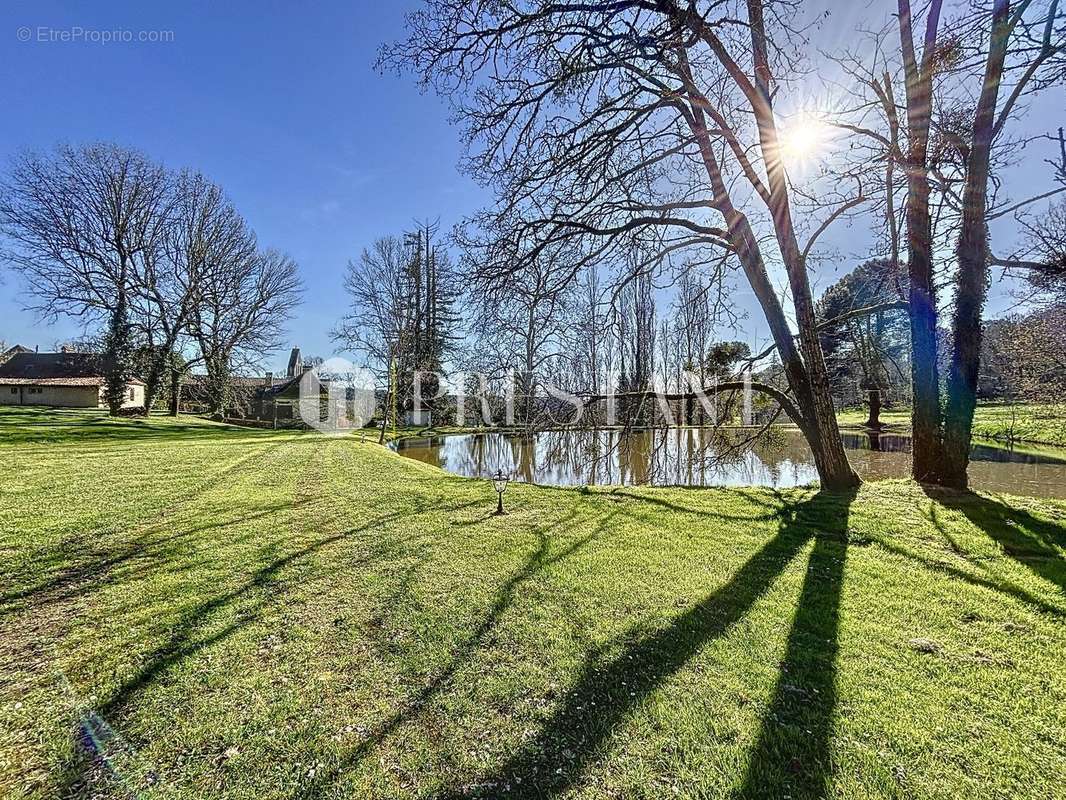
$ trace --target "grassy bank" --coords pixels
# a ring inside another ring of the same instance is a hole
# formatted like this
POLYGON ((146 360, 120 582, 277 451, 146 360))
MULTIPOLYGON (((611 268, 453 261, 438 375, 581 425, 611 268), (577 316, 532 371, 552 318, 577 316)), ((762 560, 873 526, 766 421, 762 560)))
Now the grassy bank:
MULTIPOLYGON (((1008 405, 994 404, 981 404, 976 410, 973 429, 975 436, 1004 442, 1017 441, 1060 446, 1066 446, 1066 406, 1047 404, 1008 405)), ((882 412, 880 416, 882 423, 892 427, 902 428, 910 426, 910 411, 906 409, 896 409, 882 412)), ((838 413, 838 419, 842 425, 859 426, 865 423, 868 415, 866 409, 849 409, 838 413)))
POLYGON ((1066 504, 1013 498, 925 494, 910 482, 867 485, 855 496, 757 490, 567 490, 514 486, 507 491, 508 517, 491 517, 495 498, 487 482, 455 478, 357 439, 229 428, 191 420, 108 421, 94 413, 0 411, 0 797, 320 798, 489 797, 850 797, 1063 796, 1066 725, 1066 504))
POLYGON ((1020 406, 998 405, 986 405, 978 408, 974 423, 974 432, 977 436, 1004 441, 1019 441, 1066 446, 1066 405, 1028 405, 1020 406))

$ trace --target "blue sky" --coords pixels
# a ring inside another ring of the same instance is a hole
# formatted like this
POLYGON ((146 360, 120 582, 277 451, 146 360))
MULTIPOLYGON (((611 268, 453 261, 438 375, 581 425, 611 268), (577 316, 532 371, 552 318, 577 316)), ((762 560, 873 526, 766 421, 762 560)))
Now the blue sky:
MULTIPOLYGON (((111 140, 141 149, 169 166, 197 168, 222 185, 256 230, 262 242, 290 252, 302 267, 307 287, 306 301, 290 327, 289 339, 306 353, 331 355, 328 331, 345 311, 341 280, 345 262, 378 235, 400 231, 416 217, 440 217, 444 229, 484 201, 482 189, 455 169, 461 153, 457 132, 447 124, 447 109, 434 96, 421 96, 410 79, 378 74, 371 67, 378 45, 402 32, 402 14, 411 2, 397 2, 109 3, 9 2, 0 6, 0 105, 5 111, 0 130, 0 157, 5 162, 22 148, 47 148, 59 141, 111 140), (75 26, 101 30, 173 30, 173 42, 89 43, 38 40, 38 29, 68 30, 75 26), (31 29, 31 41, 18 41, 20 27, 31 29)), ((45 326, 21 305, 17 277, 7 273, 0 291, 0 339, 47 348, 81 330, 75 322, 45 326)), ((272 360, 283 365, 285 353, 272 360)))
MULTIPOLYGON (((87 3, 7 0, 0 8, 0 108, 0 161, 25 148, 48 148, 60 141, 110 140, 140 149, 169 166, 197 168, 223 186, 266 244, 289 252, 300 263, 307 288, 306 300, 289 326, 287 345, 299 345, 305 353, 327 357, 335 352, 328 333, 346 309, 341 281, 345 263, 378 235, 402 231, 414 218, 439 217, 443 231, 490 198, 456 167, 461 151, 458 132, 447 123, 447 109, 437 97, 420 95, 411 78, 377 74, 371 66, 379 44, 402 34, 403 14, 416 0, 326 0, 322 2, 164 3, 127 2, 87 3), (170 42, 53 41, 78 27, 90 31, 167 31, 170 42)), ((47 326, 22 307, 17 278, 9 273, 0 289, 0 340, 47 348, 79 334, 81 326, 70 320, 47 326)), ((865 225, 834 230, 828 241, 841 249, 840 267, 822 272, 814 288, 819 292, 859 260, 865 247, 865 225)), ((878 3, 829 2, 837 8, 816 39, 830 50, 840 45, 841 32, 854 30, 878 3)), ((736 337, 758 344, 766 339, 766 326, 756 311, 736 337)), ((1019 180, 1042 179, 1047 167, 1034 158, 1019 169, 1019 180)), ((995 315, 1011 304, 999 286, 994 287, 988 312, 995 315)), ((735 295, 741 310, 752 308, 750 291, 735 295)), ((281 351, 267 365, 281 368, 287 351, 281 351)), ((1035 117, 1036 127, 1063 123, 1035 117)))

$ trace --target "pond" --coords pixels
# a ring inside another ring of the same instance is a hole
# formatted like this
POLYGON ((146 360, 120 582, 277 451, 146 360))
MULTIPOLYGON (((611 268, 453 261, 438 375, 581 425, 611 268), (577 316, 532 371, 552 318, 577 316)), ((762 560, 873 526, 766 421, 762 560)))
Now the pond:
MULTIPOLYGON (((809 448, 798 431, 774 428, 754 442, 710 429, 691 428, 649 431, 581 430, 540 432, 529 436, 498 433, 461 434, 402 439, 392 446, 401 454, 467 477, 489 477, 500 468, 517 480, 545 485, 623 485, 762 486, 782 488, 817 483, 817 474, 809 448)), ((1066 498, 1066 448, 1016 449, 981 443, 974 445, 970 470, 971 485, 976 489, 1042 497, 1066 498)), ((890 433, 843 432, 843 438, 852 464, 865 479, 908 477, 910 468, 910 436, 890 433)))

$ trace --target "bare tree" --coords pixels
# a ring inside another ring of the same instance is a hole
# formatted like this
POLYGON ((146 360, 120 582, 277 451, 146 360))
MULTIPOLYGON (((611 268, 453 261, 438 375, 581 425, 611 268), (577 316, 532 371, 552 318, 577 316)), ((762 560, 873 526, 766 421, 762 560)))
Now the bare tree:
POLYGON ((989 322, 983 341, 981 376, 981 396, 1016 402, 1062 404, 1066 388, 1066 303, 1056 302, 1026 314, 1017 314, 989 322))
POLYGON ((194 316, 203 277, 226 269, 225 265, 239 264, 254 256, 255 244, 243 220, 218 187, 200 174, 184 171, 174 177, 174 198, 170 220, 166 228, 162 246, 153 258, 146 260, 141 280, 136 288, 137 322, 147 355, 147 366, 144 374, 146 407, 151 408, 165 376, 169 378, 170 412, 176 416, 180 401, 181 376, 191 364, 203 359, 203 353, 191 360, 184 356, 181 340, 191 333, 190 324, 194 316))
POLYGON ((948 395, 944 424, 944 466, 940 475, 942 484, 966 489, 980 362, 983 311, 986 299, 989 269, 988 223, 990 169, 994 142, 1010 117, 1014 104, 1031 88, 1030 84, 1040 77, 1040 67, 1053 62, 1066 44, 1061 31, 1056 31, 1057 1, 1053 0, 1043 11, 1046 17, 1036 30, 1043 32, 1034 43, 1025 13, 1031 3, 1023 2, 1013 8, 1009 0, 994 0, 989 26, 987 53, 985 57, 981 89, 960 155, 964 168, 960 230, 956 247, 957 277, 952 327, 953 350, 947 385, 948 395), (1010 79, 1008 58, 1012 45, 1022 52, 1021 77, 1006 87, 1006 98, 1000 102, 1001 87, 1010 79), (1018 33, 1022 41, 1013 41, 1018 33))
POLYGON ((430 385, 430 373, 437 374, 454 349, 459 325, 454 309, 458 292, 457 277, 447 253, 433 242, 435 225, 425 224, 403 237, 388 236, 377 239, 371 247, 364 249, 358 260, 349 262, 345 277, 345 287, 350 299, 350 310, 333 331, 333 339, 349 351, 363 355, 367 363, 390 386, 387 406, 392 409, 407 408, 413 402, 415 373, 424 372, 421 388, 426 397, 435 395, 437 387, 430 385))
POLYGON ((254 238, 249 232, 242 241, 235 241, 226 259, 207 262, 199 275, 190 321, 190 330, 201 350, 206 368, 210 412, 220 418, 233 402, 232 376, 236 366, 278 348, 282 340, 285 323, 302 295, 302 287, 296 263, 288 255, 272 249, 256 250, 254 238))
POLYGON ((423 398, 430 404, 439 389, 438 377, 445 362, 453 352, 458 338, 459 320, 455 313, 458 296, 458 279, 448 252, 436 242, 438 223, 426 221, 418 224, 417 230, 405 234, 409 294, 408 301, 411 310, 409 348, 399 352, 398 371, 407 395, 414 396, 415 374, 420 373, 419 383, 423 398))
POLYGON ((898 0, 894 26, 900 47, 895 52, 883 35, 874 35, 871 65, 856 56, 844 59, 863 97, 849 122, 840 125, 873 147, 870 162, 885 170, 884 219, 887 224, 889 246, 876 254, 894 261, 900 249, 895 194, 898 174, 905 180, 904 208, 912 357, 913 476, 918 480, 965 488, 978 374, 983 311, 989 274, 989 223, 1063 190, 1051 184, 1020 200, 1006 197, 1001 178, 1033 142, 1009 135, 1009 123, 1030 98, 1062 78, 1064 33, 1057 0, 1046 2, 945 3, 935 0, 918 9, 908 0, 898 0), (941 354, 943 296, 953 303, 949 354, 941 354), (898 65, 906 87, 896 90, 898 65), (947 373, 947 397, 941 394, 941 378, 947 373))
POLYGON ((158 256, 168 218, 171 197, 166 172, 137 152, 110 144, 95 144, 79 147, 61 146, 49 155, 30 153, 18 158, 4 185, 0 213, 4 231, 12 245, 6 258, 23 277, 37 311, 49 316, 66 315, 104 323, 106 334, 104 341, 105 398, 112 414, 117 414, 125 400, 127 383, 132 376, 134 335, 131 317, 134 295, 149 264, 158 256))
MULTIPOLYGON (((1019 299, 1025 302, 1066 304, 1066 200, 1058 199, 1041 214, 1020 213, 1015 215, 1015 221, 1024 232, 1017 248, 1007 257, 991 256, 990 264, 1004 268, 1008 273, 1021 278, 1028 289, 1019 299)), ((1056 137, 1060 152, 1057 160, 1047 160, 1055 170, 1057 182, 1066 188, 1066 134, 1061 127, 1056 137)))
MULTIPOLYGON (((620 395, 647 393, 653 390, 656 319, 656 311, 651 276, 646 272, 638 272, 635 276, 623 283, 618 294, 618 301, 612 309, 612 320, 615 331, 614 341, 618 351, 618 362, 617 386, 620 395)), ((639 397, 635 402, 623 401, 620 408, 626 425, 646 425, 651 419, 652 410, 645 397, 639 397)))
MULTIPOLYGON (((363 354, 368 364, 389 387, 385 405, 387 409, 398 407, 399 401, 395 395, 400 388, 394 378, 397 360, 411 345, 414 311, 411 300, 409 263, 403 242, 393 235, 376 239, 371 248, 364 248, 358 261, 348 262, 344 285, 350 299, 351 309, 333 332, 333 338, 349 351, 363 354)), ((388 411, 382 420, 380 441, 384 440, 388 411)))
MULTIPOLYGON (((395 397, 402 389, 394 378, 400 356, 412 348, 415 310, 412 297, 410 261, 403 242, 398 237, 386 236, 376 240, 371 248, 364 248, 358 261, 348 262, 344 285, 350 299, 351 309, 333 332, 333 338, 349 351, 363 354, 368 364, 389 387, 386 399, 386 409, 395 408, 407 399, 395 397)), ((383 442, 388 412, 382 420, 381 437, 383 442)))
MULTIPOLYGON (((674 305, 673 327, 678 341, 678 366, 682 372, 695 375, 702 387, 708 382, 705 368, 707 354, 712 341, 717 314, 712 299, 713 285, 704 281, 690 270, 686 270, 679 277, 674 305)), ((681 401, 681 422, 692 423, 696 415, 695 404, 690 401, 681 401)), ((679 371, 676 382, 679 392, 685 389, 685 381, 679 371)))
POLYGON ((581 275, 571 301, 570 349, 572 353, 570 379, 566 384, 572 391, 584 391, 599 392, 605 388, 604 383, 608 370, 607 361, 609 330, 607 307, 599 271, 595 269, 587 269, 581 275))
POLYGON ((382 376, 387 375, 392 361, 397 355, 405 338, 411 329, 410 322, 413 311, 410 301, 408 262, 403 243, 398 237, 386 236, 376 240, 372 246, 363 250, 358 260, 348 262, 344 284, 351 303, 351 310, 333 332, 334 339, 350 351, 365 354, 369 364, 382 376))
POLYGON ((572 273, 603 263, 632 263, 646 270, 668 264, 671 253, 709 263, 726 255, 738 263, 760 304, 781 357, 791 396, 783 403, 810 443, 824 487, 849 488, 858 482, 842 447, 817 331, 806 260, 819 233, 862 198, 846 198, 802 243, 792 213, 792 190, 784 161, 775 102, 790 90, 795 54, 788 25, 789 3, 698 4, 673 0, 621 0, 609 3, 487 3, 435 0, 408 17, 410 38, 384 51, 381 64, 414 70, 422 82, 452 98, 469 137, 471 170, 494 186, 500 203, 475 218, 462 242, 479 257, 483 277, 504 279, 547 248, 566 247, 572 273), (783 265, 793 308, 787 316, 769 277, 768 263, 783 265), (761 239, 758 226, 765 225, 770 235, 761 239), (790 316, 799 331, 794 341, 790 316))
POLYGON ((910 156, 907 162, 909 180, 907 206, 912 356, 914 375, 915 478, 965 489, 980 365, 982 322, 989 268, 988 220, 1016 208, 1017 204, 995 213, 989 206, 989 185, 994 148, 1021 99, 1056 80, 1064 45, 1056 0, 1046 4, 994 0, 990 13, 979 13, 956 26, 950 42, 944 44, 940 27, 941 3, 934 1, 927 10, 920 65, 915 54, 911 4, 900 0, 899 26, 907 81, 907 109, 910 156), (933 242, 928 203, 931 183, 938 178, 926 161, 927 135, 935 121, 933 75, 950 68, 958 77, 979 79, 981 88, 974 106, 965 105, 942 118, 943 137, 956 156, 961 190, 957 206, 956 276, 947 404, 941 417, 936 356, 937 309, 933 281, 933 242), (957 49, 953 59, 943 59, 951 47, 957 49), (963 122, 952 126, 953 117, 963 122))
POLYGON ((564 353, 570 321, 571 288, 546 261, 542 259, 532 263, 509 281, 502 283, 472 281, 470 294, 476 314, 474 325, 477 349, 484 354, 489 354, 493 363, 488 365, 490 374, 495 373, 497 378, 508 369, 518 367, 517 388, 520 415, 524 424, 531 425, 535 420, 538 376, 543 376, 564 353))

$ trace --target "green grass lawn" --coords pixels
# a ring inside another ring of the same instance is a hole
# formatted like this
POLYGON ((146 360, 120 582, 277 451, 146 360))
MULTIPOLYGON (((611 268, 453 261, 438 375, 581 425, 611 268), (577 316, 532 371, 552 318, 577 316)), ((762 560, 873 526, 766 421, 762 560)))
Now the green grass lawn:
POLYGON ((979 407, 974 422, 974 435, 999 440, 1012 440, 1066 446, 1066 405, 984 405, 979 407))
POLYGON ((0 797, 296 798, 515 797, 1063 797, 1066 756, 1066 504, 1006 497, 926 494, 908 481, 866 485, 855 496, 757 490, 509 488, 507 517, 491 517, 495 497, 488 482, 456 478, 359 439, 229 428, 189 419, 107 420, 93 412, 0 412, 0 797))
MULTIPOLYGON (((1061 446, 1066 446, 1066 406, 1049 404, 980 404, 975 413, 973 429, 975 437, 1005 441, 1018 441, 1061 446)), ((894 427, 910 427, 910 409, 894 409, 882 411, 880 418, 882 423, 894 427)), ((864 424, 868 416, 867 409, 847 409, 838 413, 838 420, 842 425, 855 426, 864 424)))

